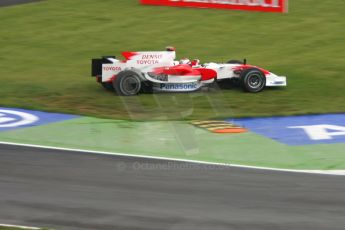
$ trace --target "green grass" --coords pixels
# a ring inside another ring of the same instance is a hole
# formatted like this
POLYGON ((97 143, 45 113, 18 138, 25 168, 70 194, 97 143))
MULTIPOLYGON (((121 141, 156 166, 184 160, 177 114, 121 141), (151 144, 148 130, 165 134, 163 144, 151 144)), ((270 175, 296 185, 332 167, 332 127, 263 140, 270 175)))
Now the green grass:
POLYGON ((345 64, 344 28, 343 11, 345 4, 343 0, 325 1, 300 0, 290 2, 290 12, 286 14, 242 12, 236 11, 142 6, 138 4, 138 0, 49 0, 37 3, 0 8, 0 105, 81 114, 111 118, 154 119, 209 118, 235 116, 257 116, 345 112, 345 64), (267 90, 257 94, 243 93, 240 89, 203 92, 192 94, 177 94, 141 95, 137 97, 123 98, 103 90, 90 76, 90 58, 108 54, 118 54, 122 51, 131 50, 161 50, 168 45, 176 46, 178 57, 198 58, 205 62, 247 58, 249 63, 264 67, 275 73, 288 76, 288 88, 267 90))
POLYGON ((8 227, 0 227, 0 230, 22 230, 22 228, 18 228, 8 227))
POLYGON ((0 230, 22 230, 22 228, 18 228, 8 227, 0 227, 0 230))

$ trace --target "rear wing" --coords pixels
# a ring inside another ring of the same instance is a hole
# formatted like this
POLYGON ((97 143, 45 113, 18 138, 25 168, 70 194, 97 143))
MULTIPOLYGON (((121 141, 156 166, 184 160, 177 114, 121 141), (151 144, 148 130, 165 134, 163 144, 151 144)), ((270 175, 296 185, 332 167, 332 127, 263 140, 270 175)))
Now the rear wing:
POLYGON ((103 56, 102 58, 94 59, 92 59, 91 64, 91 76, 101 76, 102 74, 102 64, 109 64, 113 62, 107 58, 111 58, 114 59, 117 57, 113 56, 103 56))

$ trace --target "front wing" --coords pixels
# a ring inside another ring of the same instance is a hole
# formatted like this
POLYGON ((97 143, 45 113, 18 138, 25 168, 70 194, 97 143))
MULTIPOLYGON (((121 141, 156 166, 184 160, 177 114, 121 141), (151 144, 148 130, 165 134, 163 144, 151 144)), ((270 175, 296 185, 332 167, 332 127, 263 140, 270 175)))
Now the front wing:
POLYGON ((282 86, 287 86, 287 81, 285 76, 278 76, 274 74, 271 73, 266 75, 266 85, 267 87, 282 86))

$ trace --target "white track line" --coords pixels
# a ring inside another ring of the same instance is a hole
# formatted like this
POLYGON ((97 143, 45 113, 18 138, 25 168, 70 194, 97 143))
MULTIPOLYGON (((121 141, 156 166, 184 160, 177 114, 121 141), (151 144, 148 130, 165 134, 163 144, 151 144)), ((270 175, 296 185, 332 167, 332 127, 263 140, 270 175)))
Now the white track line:
POLYGON ((6 142, 0 141, 0 144, 19 146, 38 148, 45 149, 58 150, 76 152, 82 152, 86 153, 106 155, 121 156, 141 158, 149 159, 164 160, 182 162, 195 163, 200 164, 213 165, 233 167, 241 168, 254 169, 285 172, 302 173, 315 174, 338 175, 345 175, 345 170, 302 170, 288 169, 284 169, 265 167, 261 167, 242 165, 238 164, 220 163, 192 160, 176 158, 162 157, 145 155, 131 154, 122 153, 114 152, 100 151, 80 149, 49 146, 29 144, 10 142, 6 142))
POLYGON ((17 225, 1 224, 0 222, 0 227, 4 227, 15 228, 24 229, 35 230, 39 230, 41 229, 36 227, 32 227, 17 225))

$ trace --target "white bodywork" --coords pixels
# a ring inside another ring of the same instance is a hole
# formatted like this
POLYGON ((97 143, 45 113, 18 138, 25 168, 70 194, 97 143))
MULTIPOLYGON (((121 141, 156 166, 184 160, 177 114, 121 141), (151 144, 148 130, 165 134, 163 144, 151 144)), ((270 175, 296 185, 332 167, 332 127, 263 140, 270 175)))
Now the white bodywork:
MULTIPOLYGON (((241 64, 226 64, 210 63, 206 63, 205 62, 204 67, 215 70, 217 73, 217 80, 225 79, 238 78, 240 77, 240 75, 235 73, 234 70, 235 69, 241 66, 241 64)), ((265 73, 266 79, 266 85, 267 87, 280 86, 285 86, 287 85, 286 76, 278 76, 270 72, 266 74, 265 73)), ((255 67, 258 68, 260 67, 255 67)))
POLYGON ((175 64, 176 53, 173 51, 163 51, 159 52, 129 52, 133 54, 130 58, 125 61, 121 61, 117 59, 112 58, 108 58, 108 60, 114 62, 110 64, 102 64, 102 82, 105 82, 109 81, 121 71, 131 69, 135 69, 139 70, 143 73, 147 73, 153 71, 154 68, 167 66, 167 67, 176 65, 175 64))
MULTIPOLYGON (((166 67, 168 68, 179 64, 179 62, 175 60, 176 55, 175 51, 163 51, 159 52, 127 52, 123 53, 127 60, 123 61, 112 58, 107 59, 113 63, 107 64, 102 64, 102 74, 101 78, 102 82, 111 82, 121 71, 134 69, 140 71, 147 80, 153 83, 153 88, 158 91, 172 91, 176 92, 189 91, 193 91, 198 89, 207 84, 214 82, 215 79, 211 79, 203 81, 201 79, 201 75, 186 76, 182 75, 167 75, 167 79, 158 79, 149 74, 151 72, 156 68, 161 67, 166 67)), ((202 65, 194 66, 192 68, 204 68, 211 69, 217 72, 217 80, 236 78, 240 78, 240 74, 236 74, 234 70, 243 64, 228 64, 206 63, 202 65)), ((286 86, 286 76, 278 76, 268 71, 265 73, 266 79, 266 86, 286 86)))

